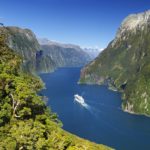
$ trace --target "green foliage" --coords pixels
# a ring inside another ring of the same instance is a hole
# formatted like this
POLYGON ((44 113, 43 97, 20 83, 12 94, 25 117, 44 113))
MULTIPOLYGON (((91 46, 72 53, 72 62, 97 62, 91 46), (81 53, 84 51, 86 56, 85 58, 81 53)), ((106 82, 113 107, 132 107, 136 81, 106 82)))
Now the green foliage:
POLYGON ((64 150, 68 149, 77 150, 85 150, 83 149, 92 150, 106 150, 111 149, 102 145, 98 145, 82 139, 68 133, 60 128, 62 125, 58 119, 56 114, 52 113, 50 109, 46 105, 43 97, 39 96, 37 93, 43 86, 43 84, 39 78, 34 76, 29 75, 24 73, 20 70, 21 58, 12 51, 8 46, 4 44, 5 37, 0 36, 0 150, 64 150))
POLYGON ((99 57, 83 69, 81 73, 81 82, 83 83, 87 82, 88 83, 96 83, 101 84, 107 82, 115 87, 120 91, 123 92, 123 108, 128 111, 131 112, 142 114, 150 115, 150 104, 149 106, 150 100, 150 79, 149 81, 150 73, 150 43, 149 45, 150 37, 150 27, 145 25, 142 29, 137 29, 136 32, 128 31, 124 32, 121 38, 115 39, 116 43, 112 46, 111 42, 108 47, 101 53, 99 57))

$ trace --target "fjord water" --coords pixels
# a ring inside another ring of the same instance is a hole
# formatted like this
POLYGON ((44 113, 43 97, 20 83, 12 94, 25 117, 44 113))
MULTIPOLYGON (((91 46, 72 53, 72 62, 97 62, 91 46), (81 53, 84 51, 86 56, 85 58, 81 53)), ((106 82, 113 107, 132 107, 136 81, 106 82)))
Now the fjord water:
POLYGON ((80 74, 80 68, 61 68, 52 73, 44 74, 40 75, 46 85, 46 89, 42 90, 41 93, 49 98, 48 105, 51 107, 52 111, 57 113, 60 119, 63 123, 63 128, 68 131, 79 136, 95 142, 107 145, 112 147, 118 150, 150 150, 150 118, 143 116, 133 115, 126 113, 121 110, 121 95, 117 92, 112 91, 108 90, 106 86, 90 85, 81 85, 77 84, 80 74), (74 94, 78 94, 83 96, 88 107, 83 107, 78 103, 74 101, 74 94))

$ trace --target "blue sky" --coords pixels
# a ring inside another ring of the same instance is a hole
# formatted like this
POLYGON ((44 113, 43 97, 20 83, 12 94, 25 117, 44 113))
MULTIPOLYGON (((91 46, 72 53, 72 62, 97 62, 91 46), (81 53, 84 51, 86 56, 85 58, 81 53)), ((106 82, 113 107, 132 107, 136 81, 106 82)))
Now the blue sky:
POLYGON ((101 48, 106 47, 109 42, 113 39, 118 28, 123 19, 130 14, 133 13, 143 12, 144 11, 150 9, 150 0, 0 0, 0 21, 6 25, 13 26, 17 26, 25 28, 31 28, 35 34, 39 37, 46 37, 52 40, 60 41, 60 42, 77 44, 81 46, 88 47, 93 47, 97 46, 101 48))

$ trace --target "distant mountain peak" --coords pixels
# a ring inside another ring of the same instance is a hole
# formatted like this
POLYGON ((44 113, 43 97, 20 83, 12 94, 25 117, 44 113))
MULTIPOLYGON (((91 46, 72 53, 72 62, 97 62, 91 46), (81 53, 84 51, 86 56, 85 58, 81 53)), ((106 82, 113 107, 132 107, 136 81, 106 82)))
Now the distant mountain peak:
POLYGON ((80 46, 73 44, 69 44, 63 43, 58 41, 50 40, 47 38, 38 38, 38 41, 40 45, 53 45, 60 46, 64 48, 70 48, 81 49, 80 46))
POLYGON ((78 46, 80 45, 70 44, 63 43, 56 41, 50 40, 46 38, 38 38, 38 41, 41 46, 43 45, 54 46, 60 47, 63 48, 68 48, 75 49, 77 51, 83 51, 89 55, 91 59, 93 59, 98 56, 98 55, 103 49, 88 47, 83 47, 85 48, 78 46))

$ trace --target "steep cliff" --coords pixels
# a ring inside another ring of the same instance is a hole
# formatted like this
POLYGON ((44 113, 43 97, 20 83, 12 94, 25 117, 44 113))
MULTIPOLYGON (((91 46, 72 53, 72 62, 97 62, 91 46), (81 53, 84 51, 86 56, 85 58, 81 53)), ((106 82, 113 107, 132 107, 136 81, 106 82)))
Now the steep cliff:
POLYGON ((123 102, 122 106, 124 110, 132 113, 136 113, 141 114, 150 115, 150 75, 150 10, 143 13, 135 14, 129 16, 124 20, 119 29, 115 38, 101 54, 92 62, 82 69, 80 83, 98 84, 102 84, 106 83, 116 88, 123 93, 123 102))
POLYGON ((89 55, 85 52, 78 46, 73 45, 69 44, 64 44, 56 43, 48 41, 49 43, 45 45, 40 45, 35 35, 32 31, 28 29, 24 29, 17 27, 5 27, 4 31, 2 26, 0 29, 0 33, 1 33, 3 29, 3 32, 8 35, 7 42, 6 42, 8 46, 16 52, 23 58, 23 62, 22 67, 25 71, 32 73, 50 72, 55 70, 58 67, 75 67, 82 66, 89 62, 91 59, 89 55))
POLYGON ((24 29, 17 27, 5 27, 5 31, 1 26, 0 31, 1 32, 5 32, 6 35, 7 33, 7 45, 12 49, 18 53, 23 59, 23 66, 22 64, 23 69, 29 72, 36 72, 36 54, 37 52, 40 48, 40 46, 36 38, 36 37, 32 31, 28 29, 24 29))
POLYGON ((82 49, 79 46, 70 44, 63 44, 58 42, 54 42, 47 39, 39 39, 39 42, 43 51, 43 56, 51 58, 53 62, 54 62, 57 67, 77 67, 82 66, 88 63, 91 59, 91 58, 88 53, 87 53, 82 49))

